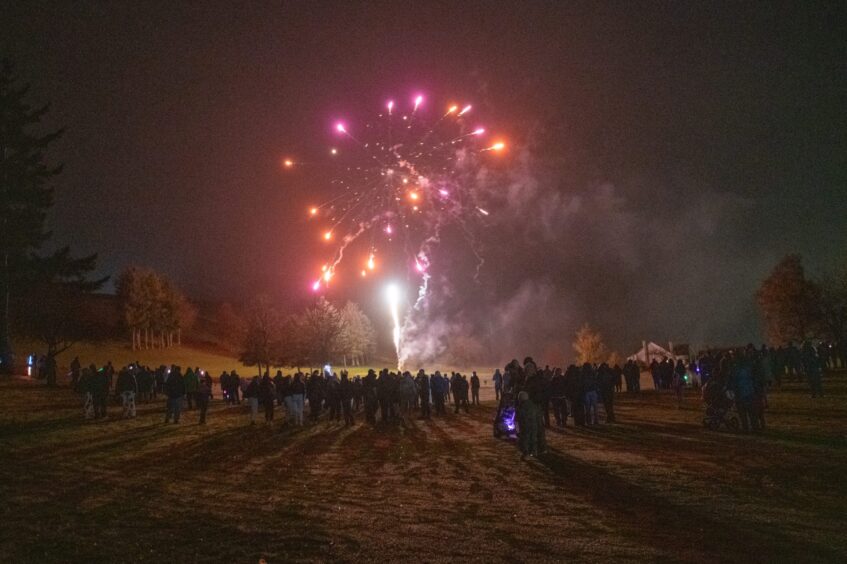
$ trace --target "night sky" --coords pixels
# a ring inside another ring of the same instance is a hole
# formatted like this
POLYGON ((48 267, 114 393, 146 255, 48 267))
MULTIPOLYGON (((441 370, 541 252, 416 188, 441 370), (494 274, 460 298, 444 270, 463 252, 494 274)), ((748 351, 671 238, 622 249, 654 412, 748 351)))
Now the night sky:
MULTIPOLYGON (((323 247, 305 216, 321 174, 280 169, 282 156, 317 154, 330 145, 332 119, 343 114, 353 120, 369 118, 391 96, 400 100, 419 90, 436 99, 471 99, 487 127, 501 131, 511 144, 489 187, 496 212, 478 235, 486 260, 479 283, 474 283, 462 241, 449 239, 439 250, 445 292, 434 297, 433 326, 487 335, 505 349, 543 354, 552 342, 568 350, 573 329, 586 320, 600 327, 614 347, 628 354, 645 337, 659 342, 734 343, 760 340, 753 294, 760 280, 784 253, 801 252, 812 274, 845 259, 847 247, 847 29, 844 3, 430 2, 407 3, 249 2, 6 2, 0 4, 0 53, 11 58, 39 101, 52 102, 48 125, 68 128, 51 157, 65 163, 51 220, 55 244, 70 244, 77 253, 99 252, 102 272, 114 274, 130 263, 147 265, 168 274, 194 297, 239 300, 266 291, 293 309, 311 298, 307 288, 323 247)), ((360 299, 382 329, 384 312, 376 309, 376 284, 354 281, 331 290, 330 299, 360 299)))

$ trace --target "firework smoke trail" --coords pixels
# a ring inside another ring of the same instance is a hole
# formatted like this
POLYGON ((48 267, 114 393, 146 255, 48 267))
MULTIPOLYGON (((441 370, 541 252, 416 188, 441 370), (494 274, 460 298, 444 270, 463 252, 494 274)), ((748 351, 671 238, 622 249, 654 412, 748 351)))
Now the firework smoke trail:
POLYGON ((398 360, 398 370, 403 370, 403 358, 401 358, 401 328, 399 314, 400 290, 396 284, 390 284, 387 288, 387 297, 389 308, 393 323, 393 329, 392 333, 395 350, 398 360))

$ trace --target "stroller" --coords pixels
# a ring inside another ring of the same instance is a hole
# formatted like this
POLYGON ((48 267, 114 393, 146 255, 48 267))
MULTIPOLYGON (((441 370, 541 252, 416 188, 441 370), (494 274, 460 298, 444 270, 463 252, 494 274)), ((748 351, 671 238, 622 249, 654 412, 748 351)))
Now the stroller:
POLYGON ((723 426, 732 431, 737 431, 739 428, 739 419, 735 410, 734 393, 724 385, 722 385, 711 379, 703 388, 703 396, 706 407, 706 412, 703 421, 704 426, 713 431, 717 431, 723 426))
POLYGON ((515 394, 512 392, 503 392, 499 403, 493 424, 493 434, 495 438, 517 436, 516 427, 516 409, 515 394))

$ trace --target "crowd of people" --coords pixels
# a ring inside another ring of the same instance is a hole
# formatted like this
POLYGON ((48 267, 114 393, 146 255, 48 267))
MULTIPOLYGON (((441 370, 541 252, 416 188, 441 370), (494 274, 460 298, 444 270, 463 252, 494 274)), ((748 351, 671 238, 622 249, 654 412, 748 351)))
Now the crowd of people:
MULTIPOLYGON (((455 413, 468 412, 470 405, 479 405, 480 379, 475 371, 470 378, 455 371, 449 377, 437 371, 430 376, 421 369, 414 378, 410 372, 395 372, 384 369, 378 374, 372 369, 364 377, 356 376, 351 378, 345 369, 338 374, 329 370, 283 376, 280 370, 272 378, 267 371, 262 377, 243 378, 234 370, 220 374, 219 382, 222 399, 226 405, 249 405, 250 423, 257 423, 261 407, 266 422, 273 422, 277 408, 284 407, 287 419, 294 425, 302 426, 307 418, 304 411, 308 405, 308 419, 316 422, 325 412, 330 420, 344 420, 346 425, 355 425, 357 412, 363 411, 365 420, 371 424, 397 422, 419 410, 422 418, 446 414, 446 406, 452 404, 455 413)), ((209 404, 215 390, 212 375, 198 367, 183 369, 178 365, 153 369, 135 362, 116 371, 111 362, 99 368, 92 364, 84 368, 76 357, 71 364, 71 385, 84 399, 84 417, 91 419, 106 418, 109 399, 122 406, 122 418, 136 417, 136 403, 154 401, 162 394, 166 399, 166 422, 179 423, 183 408, 199 411, 199 423, 205 424, 209 404)))
MULTIPOLYGON (((346 369, 337 374, 327 367, 307 373, 282 374, 242 377, 234 370, 219 375, 221 398, 226 405, 249 405, 249 423, 256 424, 262 412, 265 422, 273 422, 277 411, 284 410, 284 417, 296 427, 325 418, 352 426, 360 416, 369 424, 393 424, 415 415, 423 419, 446 415, 449 406, 457 414, 479 404, 481 380, 475 371, 469 378, 457 372, 428 374, 423 368, 414 375, 408 371, 371 370, 363 377, 350 377, 346 369)), ((520 448, 524 456, 536 456, 545 451, 545 429, 552 425, 566 427, 570 418, 575 426, 582 427, 615 422, 615 393, 640 393, 642 366, 630 359, 622 367, 605 363, 570 365, 566 369, 537 366, 530 356, 522 364, 515 360, 493 374, 492 381, 499 412, 507 406, 514 408, 520 448)), ((764 430, 768 391, 788 379, 806 379, 813 397, 822 396, 822 369, 839 361, 829 353, 831 346, 806 344, 798 348, 791 345, 778 349, 764 347, 705 352, 686 364, 682 359, 653 359, 646 368, 656 390, 671 390, 681 403, 685 387, 701 386, 707 403, 730 393, 743 432, 764 430)), ((83 367, 76 357, 71 365, 71 385, 84 396, 84 417, 98 420, 106 416, 110 396, 122 409, 122 417, 136 417, 136 403, 155 401, 162 394, 166 399, 165 422, 179 423, 183 409, 199 412, 199 424, 205 424, 214 389, 213 376, 198 367, 160 366, 155 369, 135 363, 116 370, 110 362, 101 367, 83 367)))

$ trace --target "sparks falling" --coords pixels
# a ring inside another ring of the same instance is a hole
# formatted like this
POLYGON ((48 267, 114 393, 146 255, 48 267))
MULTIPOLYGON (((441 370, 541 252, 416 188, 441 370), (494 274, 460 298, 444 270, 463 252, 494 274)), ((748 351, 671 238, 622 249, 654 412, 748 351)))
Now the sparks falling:
MULTIPOLYGON (((420 246, 440 224, 452 221, 460 223, 464 232, 469 232, 465 223, 484 213, 472 189, 476 172, 485 161, 484 155, 499 152, 506 146, 504 142, 487 140, 487 128, 464 121, 472 105, 453 103, 433 107, 422 94, 414 94, 406 110, 390 98, 373 121, 360 124, 342 118, 331 123, 337 140, 327 149, 331 157, 327 169, 333 171, 325 189, 319 189, 326 196, 308 208, 308 216, 321 227, 321 239, 330 249, 331 257, 323 262, 321 273, 311 285, 313 291, 318 292, 357 273, 364 279, 376 269, 374 254, 384 246, 392 246, 385 250, 386 271, 396 270, 400 247, 410 254, 406 263, 412 273, 422 278, 430 266, 429 259, 420 253, 420 246), (359 240, 366 240, 365 263, 352 270, 341 270, 345 249, 361 244, 359 240)), ((291 168, 297 163, 292 159, 284 159, 285 168, 291 168)))

